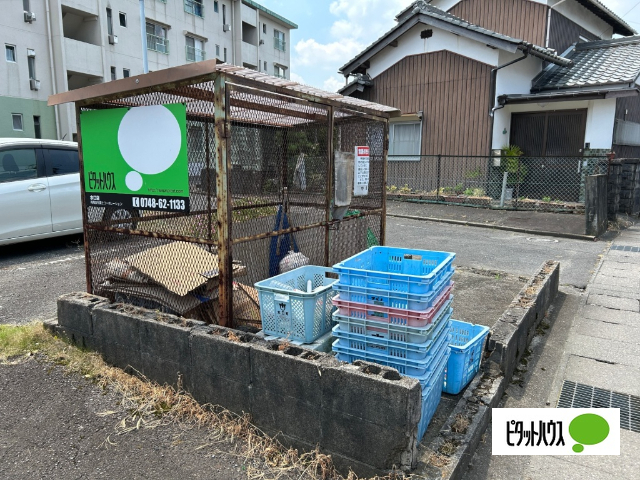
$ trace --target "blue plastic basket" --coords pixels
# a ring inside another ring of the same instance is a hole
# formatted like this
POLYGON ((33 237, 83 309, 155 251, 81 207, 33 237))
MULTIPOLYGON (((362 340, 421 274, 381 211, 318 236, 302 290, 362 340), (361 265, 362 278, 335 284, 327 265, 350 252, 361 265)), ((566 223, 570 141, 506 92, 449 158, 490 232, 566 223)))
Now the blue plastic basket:
POLYGON ((452 261, 456 258, 454 253, 375 246, 335 265, 334 269, 339 275, 340 284, 373 289, 404 293, 426 294, 434 290, 443 278, 453 273, 452 261))
POLYGON ((449 319, 452 314, 452 300, 448 300, 440 309, 434 317, 433 322, 424 327, 412 327, 384 322, 340 315, 339 311, 333 312, 333 321, 340 326, 340 332, 350 333, 382 339, 391 340, 408 343, 421 344, 430 340, 436 337, 435 330, 441 322, 449 319))
POLYGON ((448 361, 443 388, 444 392, 455 395, 459 393, 463 388, 467 386, 479 370, 485 340, 489 332, 489 328, 485 326, 472 324, 455 320, 451 320, 451 353, 448 361))
POLYGON ((337 280, 327 275, 333 273, 332 269, 318 266, 305 266, 256 283, 255 287, 258 292, 263 330, 266 334, 285 338, 306 343, 311 343, 331 329, 332 325, 332 314, 334 310, 331 300, 337 293, 331 288, 337 280), (312 281, 313 293, 306 293, 308 279, 312 281))
POLYGON ((351 363, 357 360, 369 361, 397 369, 401 374, 418 379, 423 387, 429 383, 437 367, 442 361, 443 357, 448 357, 450 337, 449 328, 444 328, 440 336, 434 342, 425 359, 421 360, 416 360, 388 355, 381 351, 373 351, 353 349, 348 346, 348 340, 342 339, 337 339, 333 344, 333 350, 336 354, 338 360, 351 363))
POLYGON ((423 388, 422 397, 422 407, 421 418, 418 424, 418 433, 417 438, 418 444, 422 440, 429 424, 435 413, 440 402, 442 392, 441 388, 444 380, 446 363, 446 359, 445 358, 436 369, 432 380, 427 386, 423 388))
POLYGON ((451 279, 453 275, 453 271, 449 271, 442 277, 437 285, 427 293, 423 294, 417 294, 405 293, 394 291, 382 290, 366 287, 358 287, 349 285, 345 285, 339 282, 334 285, 334 289, 338 291, 342 300, 380 306, 418 311, 424 311, 434 306, 442 293, 451 283, 451 279))

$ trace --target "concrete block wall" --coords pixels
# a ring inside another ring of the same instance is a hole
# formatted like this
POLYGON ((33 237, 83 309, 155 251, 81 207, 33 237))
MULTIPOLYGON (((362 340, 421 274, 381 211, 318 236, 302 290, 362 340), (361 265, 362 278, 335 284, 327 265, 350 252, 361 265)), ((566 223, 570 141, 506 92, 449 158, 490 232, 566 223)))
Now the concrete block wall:
POLYGON ((640 213, 640 159, 617 159, 611 162, 609 169, 608 192, 608 215, 610 220, 615 220, 616 215, 619 213, 630 215, 636 215, 640 213))
POLYGON ((184 387, 198 402, 219 405, 238 414, 251 413, 253 423, 285 444, 304 450, 313 450, 318 444, 323 452, 332 455, 335 464, 346 472, 350 467, 359 474, 371 475, 387 471, 393 467, 408 469, 415 467, 417 459, 417 427, 421 413, 421 387, 417 380, 401 376, 395 369, 358 361, 352 365, 339 362, 332 356, 293 346, 264 341, 256 336, 127 305, 109 303, 107 299, 83 293, 64 295, 58 301, 58 331, 76 344, 100 352, 108 363, 124 369, 132 369, 161 384, 176 385, 181 375, 184 387))

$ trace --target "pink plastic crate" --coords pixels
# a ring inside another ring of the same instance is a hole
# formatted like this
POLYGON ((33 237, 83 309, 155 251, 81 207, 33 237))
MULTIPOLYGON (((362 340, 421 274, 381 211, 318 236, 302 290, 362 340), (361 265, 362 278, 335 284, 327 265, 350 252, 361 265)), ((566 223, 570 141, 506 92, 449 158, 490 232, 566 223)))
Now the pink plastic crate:
POLYGON ((355 318, 406 326, 417 327, 424 327, 432 323, 442 306, 450 299, 453 288, 453 282, 447 287, 436 301, 433 307, 423 311, 415 311, 361 303, 342 300, 339 295, 333 298, 333 304, 338 307, 339 315, 355 318))

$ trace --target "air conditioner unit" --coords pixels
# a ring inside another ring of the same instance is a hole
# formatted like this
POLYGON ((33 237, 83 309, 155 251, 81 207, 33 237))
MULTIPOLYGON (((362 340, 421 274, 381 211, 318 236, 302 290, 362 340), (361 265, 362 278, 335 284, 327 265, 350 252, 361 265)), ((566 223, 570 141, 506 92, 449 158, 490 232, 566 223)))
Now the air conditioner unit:
POLYGON ((230 31, 231 29, 231 25, 229 24, 224 24, 223 27, 223 31, 226 32, 230 31))
POLYGON ((263 45, 265 42, 262 38, 259 42, 260 45, 263 45))
POLYGON ((36 90, 36 91, 40 89, 40 80, 32 79, 30 79, 30 89, 32 90, 36 90))
POLYGON ((113 34, 109 34, 108 37, 109 44, 113 45, 118 44, 118 36, 113 34))
POLYGON ((31 22, 36 21, 36 14, 32 12, 29 12, 25 11, 24 14, 24 21, 28 23, 33 23, 31 22))

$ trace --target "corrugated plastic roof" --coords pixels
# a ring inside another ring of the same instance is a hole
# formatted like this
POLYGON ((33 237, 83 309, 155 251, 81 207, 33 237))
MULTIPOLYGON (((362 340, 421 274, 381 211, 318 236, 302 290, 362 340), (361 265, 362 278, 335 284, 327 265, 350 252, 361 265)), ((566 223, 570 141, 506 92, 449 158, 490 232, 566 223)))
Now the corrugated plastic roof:
POLYGON ((538 92, 559 89, 571 89, 608 85, 634 83, 640 74, 640 36, 619 39, 580 43, 567 55, 574 62, 572 67, 564 67, 555 65, 547 68, 535 81, 531 92, 538 92))

